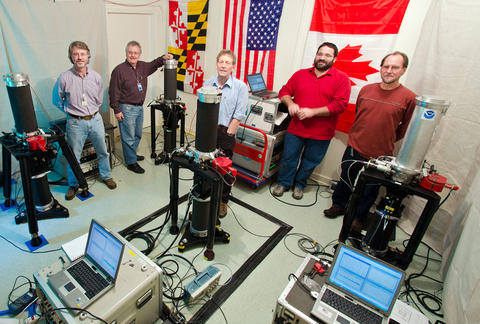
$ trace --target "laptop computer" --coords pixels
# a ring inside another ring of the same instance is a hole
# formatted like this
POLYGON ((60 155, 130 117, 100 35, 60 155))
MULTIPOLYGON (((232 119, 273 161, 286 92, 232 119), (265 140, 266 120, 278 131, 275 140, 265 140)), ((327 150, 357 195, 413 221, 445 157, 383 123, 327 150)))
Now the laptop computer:
POLYGON ((358 323, 362 324, 387 323, 401 287, 404 281, 405 273, 401 270, 389 264, 358 250, 343 244, 339 244, 328 276, 311 311, 312 315, 326 323, 358 323))
POLYGON ((252 95, 263 98, 264 99, 276 98, 278 95, 278 93, 267 89, 265 82, 261 73, 257 73, 253 74, 247 75, 247 81, 251 91, 252 95))
MULTIPOLYGON (((118 239, 115 235, 95 220, 92 219, 89 231, 84 255, 62 270, 56 273, 48 278, 48 283, 58 296, 64 303, 67 307, 84 309, 103 294, 114 286, 118 275, 124 248, 124 243, 118 239)), ((72 309, 71 312, 77 314, 79 310, 72 309)))

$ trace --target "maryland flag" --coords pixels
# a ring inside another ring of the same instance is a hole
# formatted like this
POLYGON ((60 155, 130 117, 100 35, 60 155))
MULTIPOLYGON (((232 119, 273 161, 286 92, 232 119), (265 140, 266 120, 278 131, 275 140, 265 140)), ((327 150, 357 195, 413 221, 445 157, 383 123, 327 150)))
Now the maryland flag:
POLYGON ((347 110, 338 117, 337 130, 348 133, 354 121, 355 115, 355 102, 361 88, 366 84, 380 81, 379 71, 381 59, 387 54, 393 50, 398 32, 408 5, 409 0, 351 0, 347 1, 315 0, 315 5, 311 23, 307 38, 303 67, 312 67, 318 46, 325 41, 334 43, 338 47, 339 51, 336 61, 333 66, 346 73, 350 78, 352 87, 351 96, 347 110))
POLYGON ((168 52, 171 53, 178 62, 177 75, 177 89, 194 94, 203 85, 204 77, 205 50, 207 30, 208 4, 208 0, 169 0, 169 21, 168 52))

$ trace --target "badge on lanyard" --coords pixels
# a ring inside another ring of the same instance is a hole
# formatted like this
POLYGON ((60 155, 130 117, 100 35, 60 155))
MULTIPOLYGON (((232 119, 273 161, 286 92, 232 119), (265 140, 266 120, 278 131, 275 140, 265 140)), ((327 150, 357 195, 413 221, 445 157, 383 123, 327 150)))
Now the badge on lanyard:
POLYGON ((142 84, 139 82, 137 82, 137 86, 140 92, 144 91, 143 90, 142 84))
POLYGON ((82 100, 81 105, 84 107, 88 106, 87 105, 87 101, 86 96, 84 93, 82 96, 82 100))

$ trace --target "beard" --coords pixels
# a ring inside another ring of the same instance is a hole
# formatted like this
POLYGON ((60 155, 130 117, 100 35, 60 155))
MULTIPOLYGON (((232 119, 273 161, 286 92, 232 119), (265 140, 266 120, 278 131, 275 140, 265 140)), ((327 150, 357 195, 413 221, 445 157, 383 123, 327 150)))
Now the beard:
POLYGON ((324 72, 328 70, 332 67, 334 62, 333 60, 329 62, 322 60, 318 60, 314 62, 314 65, 316 69, 322 72, 324 72), (323 63, 325 65, 320 65, 323 63))

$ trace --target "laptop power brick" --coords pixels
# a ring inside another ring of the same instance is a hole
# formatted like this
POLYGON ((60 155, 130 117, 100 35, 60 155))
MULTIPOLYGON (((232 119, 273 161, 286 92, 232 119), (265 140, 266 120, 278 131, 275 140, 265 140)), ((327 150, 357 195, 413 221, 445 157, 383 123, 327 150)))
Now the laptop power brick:
POLYGON ((218 284, 219 280, 221 276, 221 271, 214 266, 209 266, 208 268, 196 275, 196 277, 189 283, 185 287, 184 300, 187 304, 202 297, 206 294, 213 290, 218 284))
POLYGON ((17 315, 23 311, 35 301, 37 297, 34 291, 29 290, 31 291, 29 291, 23 295, 17 298, 11 303, 8 306, 9 311, 13 316, 17 315))

